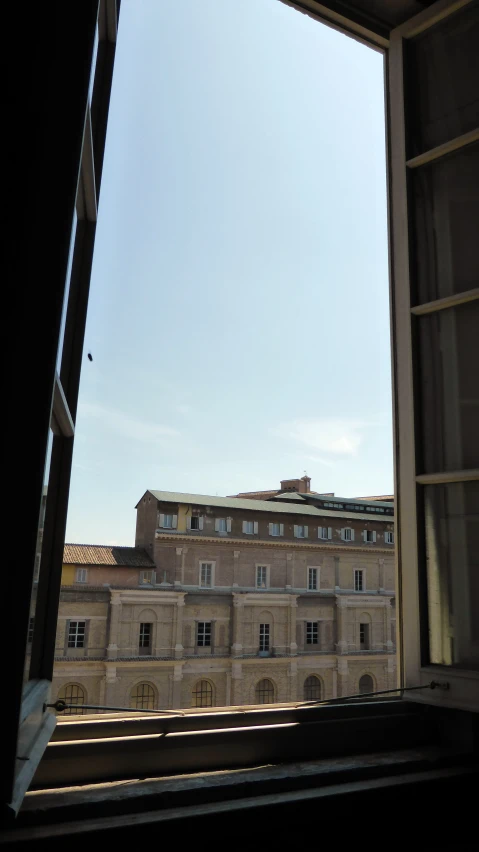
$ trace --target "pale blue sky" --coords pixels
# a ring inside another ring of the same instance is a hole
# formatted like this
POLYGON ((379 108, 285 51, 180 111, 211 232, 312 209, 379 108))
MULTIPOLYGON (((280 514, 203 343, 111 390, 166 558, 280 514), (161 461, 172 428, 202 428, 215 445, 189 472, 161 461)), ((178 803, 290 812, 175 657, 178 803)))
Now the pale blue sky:
POLYGON ((349 497, 392 492, 392 447, 382 55, 273 0, 123 0, 112 96, 82 376, 67 534, 67 542, 134 544, 135 504, 147 488, 226 495, 239 491, 278 487, 280 479, 310 474, 313 488, 349 497))

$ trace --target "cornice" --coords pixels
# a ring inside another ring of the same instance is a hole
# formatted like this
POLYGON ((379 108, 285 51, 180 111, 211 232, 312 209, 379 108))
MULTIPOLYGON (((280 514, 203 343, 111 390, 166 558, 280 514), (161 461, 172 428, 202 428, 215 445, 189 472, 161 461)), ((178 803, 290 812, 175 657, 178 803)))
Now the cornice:
POLYGON ((318 550, 338 555, 350 552, 385 554, 394 556, 395 552, 394 546, 385 548, 374 545, 350 545, 345 543, 340 545, 326 544, 320 540, 316 543, 311 542, 279 541, 271 541, 264 539, 255 540, 224 537, 218 538, 210 536, 193 536, 181 533, 171 534, 155 533, 155 541, 178 545, 178 541, 184 544, 190 543, 195 544, 205 544, 222 547, 226 545, 235 546, 235 549, 253 547, 277 548, 291 550, 318 550))

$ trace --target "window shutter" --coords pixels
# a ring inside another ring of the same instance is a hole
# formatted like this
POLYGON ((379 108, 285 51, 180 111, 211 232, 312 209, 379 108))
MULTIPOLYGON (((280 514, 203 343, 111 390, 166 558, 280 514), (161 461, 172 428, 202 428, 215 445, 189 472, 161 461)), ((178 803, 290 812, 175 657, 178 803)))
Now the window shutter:
POLYGON ((159 528, 164 527, 164 515, 165 514, 161 513, 159 515, 159 528))
POLYGON ((354 529, 351 529, 351 541, 354 541, 355 539, 355 533, 354 529))
POLYGON ((156 571, 152 571, 151 580, 151 582, 154 586, 156 583, 156 571))
POLYGON ((294 525, 294 537, 298 537, 298 526, 296 525, 294 525))
POLYGON ((366 542, 367 542, 367 532, 365 531, 363 531, 363 541, 366 542))
POLYGON ((332 539, 332 528, 328 528, 328 539, 332 539))
POLYGON ((178 516, 177 515, 173 515, 172 518, 172 528, 177 528, 177 520, 178 516))
POLYGON ((216 518, 215 521, 215 531, 219 531, 219 518, 216 518))
POLYGON ((376 531, 373 531, 373 541, 375 544, 376 540, 376 531))
POLYGON ((254 524, 254 534, 257 534, 258 532, 258 522, 255 521, 254 524))
POLYGON ((270 522, 268 526, 269 528, 269 535, 272 535, 273 524, 271 523, 270 522))
POLYGON ((307 538, 308 536, 308 526, 304 526, 304 537, 307 538))
POLYGON ((284 524, 280 524, 280 536, 283 536, 284 534, 284 524))
POLYGON ((187 530, 190 530, 191 528, 191 516, 187 516, 186 521, 186 526, 187 530))
POLYGON ((344 542, 345 538, 345 530, 343 527, 341 530, 341 538, 344 542))
POLYGON ((199 519, 199 530, 203 530, 203 516, 200 516, 199 519))
POLYGON ((227 528, 227 532, 231 532, 232 520, 231 518, 227 518, 226 526, 227 528))

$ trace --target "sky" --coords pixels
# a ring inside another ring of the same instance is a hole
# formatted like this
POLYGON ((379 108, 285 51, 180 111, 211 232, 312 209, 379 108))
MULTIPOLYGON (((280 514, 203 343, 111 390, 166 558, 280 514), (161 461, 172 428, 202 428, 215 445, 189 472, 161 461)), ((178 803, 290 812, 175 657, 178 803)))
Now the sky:
POLYGON ((134 545, 136 504, 147 488, 218 495, 279 487, 280 479, 310 475, 313 489, 349 497, 393 492, 383 74, 382 55, 274 0, 122 0, 82 371, 66 541, 134 545))

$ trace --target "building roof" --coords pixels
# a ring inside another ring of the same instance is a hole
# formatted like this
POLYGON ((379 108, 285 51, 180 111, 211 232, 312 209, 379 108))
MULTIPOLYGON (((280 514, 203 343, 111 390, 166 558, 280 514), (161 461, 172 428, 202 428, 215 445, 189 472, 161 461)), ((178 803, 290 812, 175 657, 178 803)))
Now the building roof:
POLYGON ((235 498, 239 498, 256 499, 254 500, 262 499, 266 500, 275 495, 280 494, 279 488, 274 490, 257 491, 249 492, 242 492, 235 495, 228 495, 235 498))
POLYGON ((101 545, 73 544, 64 544, 63 564, 86 565, 105 565, 123 567, 154 568, 154 563, 143 549, 133 547, 101 545))
MULTIPOLYGON (((279 514, 285 514, 308 515, 316 517, 356 518, 369 520, 373 518, 378 521, 383 519, 375 513, 368 513, 366 507, 364 512, 348 512, 319 508, 315 506, 284 501, 264 501, 257 499, 249 499, 233 497, 223 497, 177 492, 169 492, 153 490, 147 491, 159 501, 165 503, 201 505, 215 507, 222 509, 241 509, 251 511, 258 511, 279 514)), ((384 520, 389 520, 392 516, 384 516, 384 520)))
POLYGON ((359 500, 369 502, 394 502, 394 495, 382 495, 380 496, 357 497, 353 500, 359 500))

